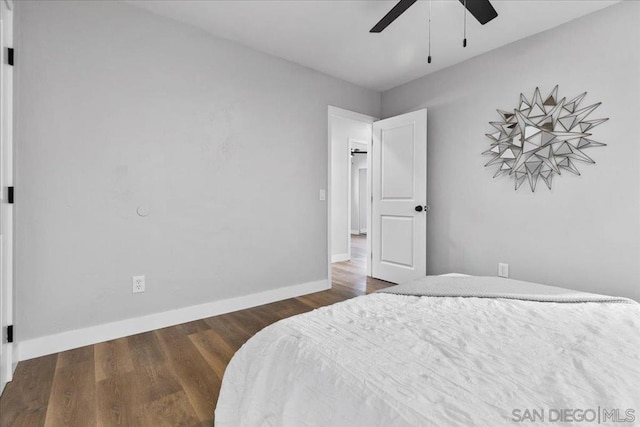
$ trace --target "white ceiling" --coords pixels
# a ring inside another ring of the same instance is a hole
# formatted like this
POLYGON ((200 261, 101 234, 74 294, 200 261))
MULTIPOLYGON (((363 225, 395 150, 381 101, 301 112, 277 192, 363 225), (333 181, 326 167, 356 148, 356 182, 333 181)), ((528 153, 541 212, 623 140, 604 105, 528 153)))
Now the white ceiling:
POLYGON ((468 48, 462 48, 463 15, 464 9, 458 0, 434 0, 432 4, 432 64, 427 64, 427 25, 429 1, 420 0, 380 34, 370 34, 369 29, 392 8, 396 1, 369 0, 350 1, 346 0, 216 0, 212 1, 172 0, 127 0, 132 4, 148 10, 198 27, 212 34, 305 66, 368 88, 383 91, 536 33, 543 31, 618 2, 618 0, 563 1, 553 0, 497 0, 491 1, 500 16, 482 27, 473 17, 467 16, 468 48))

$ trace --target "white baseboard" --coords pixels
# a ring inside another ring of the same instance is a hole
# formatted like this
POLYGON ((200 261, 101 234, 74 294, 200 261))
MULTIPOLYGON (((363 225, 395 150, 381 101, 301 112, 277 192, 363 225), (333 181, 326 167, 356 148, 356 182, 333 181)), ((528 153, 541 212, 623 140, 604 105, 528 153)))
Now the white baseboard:
POLYGON ((298 296, 330 289, 330 282, 327 278, 317 281, 279 288, 249 295, 231 298, 163 312, 60 333, 52 335, 25 340, 18 343, 20 360, 26 360, 42 356, 141 333, 209 317, 253 307, 298 296))
POLYGON ((340 254, 332 255, 331 260, 332 263, 339 262, 349 261, 351 259, 350 258, 349 254, 345 254, 347 253, 343 254, 340 254))

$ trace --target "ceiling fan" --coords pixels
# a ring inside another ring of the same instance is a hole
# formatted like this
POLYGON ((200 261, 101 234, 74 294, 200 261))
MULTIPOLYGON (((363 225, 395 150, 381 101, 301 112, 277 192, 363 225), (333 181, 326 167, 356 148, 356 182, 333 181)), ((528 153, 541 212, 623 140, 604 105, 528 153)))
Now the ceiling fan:
MULTIPOLYGON (((469 12, 472 15, 483 25, 498 16, 496 11, 491 4, 489 0, 459 0, 469 12)), ((369 31, 372 33, 380 33, 418 0, 401 0, 369 31)))

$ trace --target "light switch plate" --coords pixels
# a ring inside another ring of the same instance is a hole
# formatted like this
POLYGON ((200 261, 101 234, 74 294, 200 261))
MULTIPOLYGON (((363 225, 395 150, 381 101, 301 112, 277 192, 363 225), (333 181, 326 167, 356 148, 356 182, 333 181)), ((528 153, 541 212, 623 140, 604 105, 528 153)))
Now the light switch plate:
POLYGON ((505 263, 498 263, 498 275, 499 277, 508 278, 509 276, 509 265, 505 263))
POLYGON ((326 191, 325 189, 321 189, 319 192, 319 200, 321 201, 325 201, 326 199, 326 191))

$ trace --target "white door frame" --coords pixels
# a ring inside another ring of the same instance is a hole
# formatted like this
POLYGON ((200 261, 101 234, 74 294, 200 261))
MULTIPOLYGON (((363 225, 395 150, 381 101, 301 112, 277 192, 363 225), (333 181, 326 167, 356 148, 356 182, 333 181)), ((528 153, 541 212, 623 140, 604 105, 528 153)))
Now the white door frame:
POLYGON ((0 357, 2 361, 0 365, 0 394, 6 382, 11 381, 17 362, 14 352, 15 344, 6 343, 6 327, 13 324, 13 306, 14 292, 13 269, 13 205, 7 203, 7 187, 13 186, 13 67, 7 64, 7 48, 13 47, 13 0, 4 0, 0 5, 0 113, 0 217, 2 234, 0 234, 0 357))
MULTIPOLYGON (((332 227, 331 218, 332 196, 332 184, 331 180, 332 170, 332 117, 339 117, 371 124, 379 118, 359 113, 333 106, 328 106, 328 124, 327 145, 328 149, 327 166, 327 272, 329 281, 331 282, 332 272, 332 250, 331 239, 332 227)), ((367 275, 370 275, 370 252, 369 239, 367 239, 367 275)), ((371 141, 368 140, 367 151, 370 151, 371 141)), ((368 156, 368 162, 370 162, 370 156, 368 156)))

